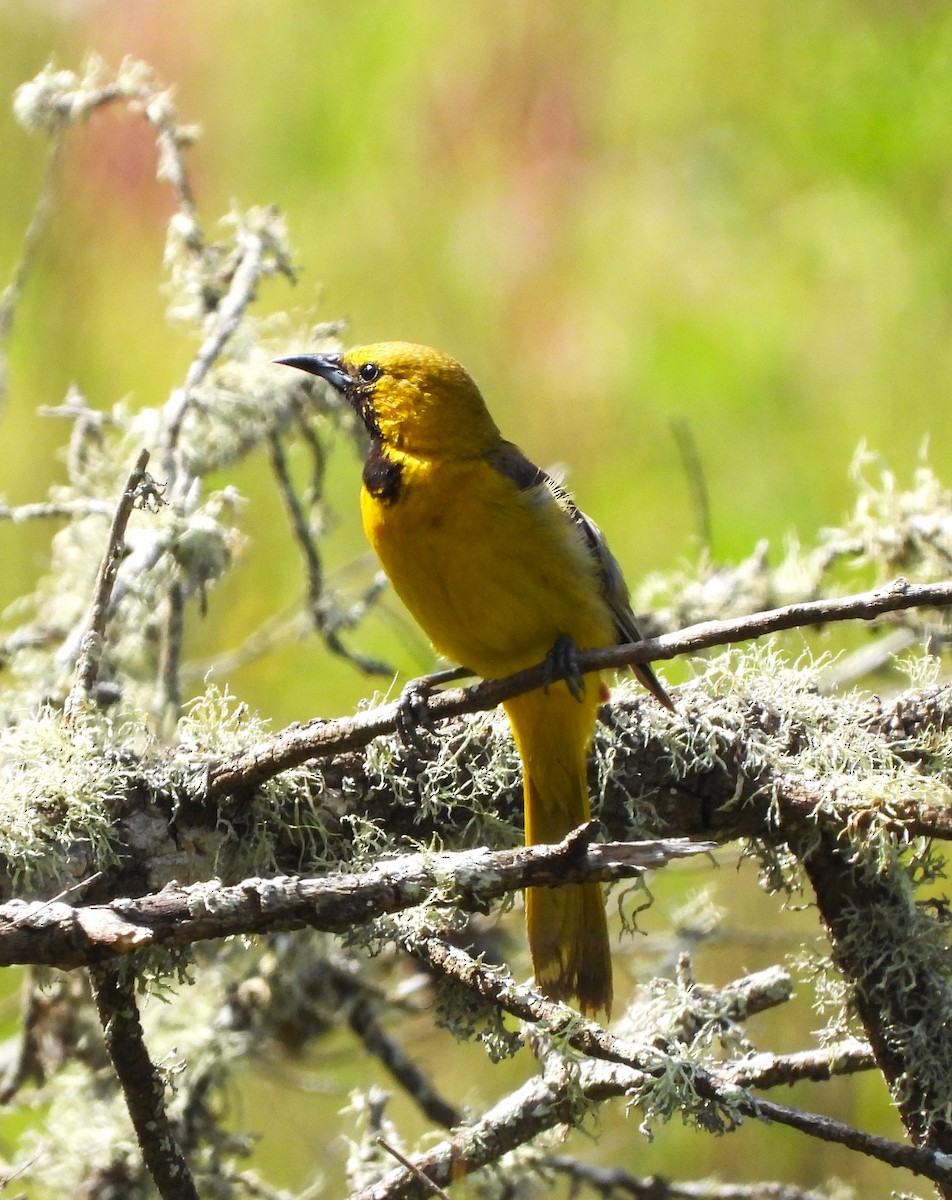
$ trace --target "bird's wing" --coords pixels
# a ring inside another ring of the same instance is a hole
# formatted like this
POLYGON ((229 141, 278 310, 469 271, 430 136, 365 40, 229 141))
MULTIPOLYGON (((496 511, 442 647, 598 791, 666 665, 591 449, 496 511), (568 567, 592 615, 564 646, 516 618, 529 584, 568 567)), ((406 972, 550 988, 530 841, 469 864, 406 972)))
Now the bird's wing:
MULTIPOLYGON (((605 536, 597 524, 578 508, 566 489, 544 471, 531 462, 513 443, 503 441, 489 454, 490 465, 523 491, 546 490, 555 500, 571 522, 580 530, 591 555, 598 569, 603 597, 612 615, 619 644, 642 641, 630 604, 630 594, 619 563, 608 547, 605 536)), ((673 703, 647 663, 633 666, 634 673, 662 705, 673 710, 673 703)))

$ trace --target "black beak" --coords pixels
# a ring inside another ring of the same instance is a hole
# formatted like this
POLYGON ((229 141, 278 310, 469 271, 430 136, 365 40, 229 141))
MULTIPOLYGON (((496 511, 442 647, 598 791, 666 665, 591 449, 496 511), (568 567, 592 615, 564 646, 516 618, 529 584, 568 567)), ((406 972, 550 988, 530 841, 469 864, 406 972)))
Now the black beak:
POLYGON ((293 367, 323 378, 340 392, 346 392, 352 382, 342 366, 342 356, 338 354, 315 354, 292 356, 273 360, 274 363, 293 367))

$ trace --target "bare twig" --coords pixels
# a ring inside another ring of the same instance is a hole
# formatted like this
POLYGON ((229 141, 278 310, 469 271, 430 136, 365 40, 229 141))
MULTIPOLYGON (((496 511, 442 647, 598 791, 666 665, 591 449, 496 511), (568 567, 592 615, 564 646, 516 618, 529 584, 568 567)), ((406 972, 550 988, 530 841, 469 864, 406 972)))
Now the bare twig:
POLYGON ((938 1150, 904 1144, 885 1137, 867 1133, 829 1117, 758 1098, 751 1102, 749 1116, 794 1128, 815 1139, 839 1145, 895 1168, 903 1168, 929 1179, 946 1188, 952 1183, 952 1163, 947 1155, 938 1150))
POLYGON ((166 728, 173 729, 181 714, 182 695, 180 674, 182 645, 185 629, 185 589, 180 580, 173 580, 170 584, 167 595, 167 611, 163 625, 163 639, 159 666, 160 706, 166 728))
POLYGON ((712 537, 709 496, 703 466, 697 444, 691 425, 684 416, 672 418, 670 425, 690 492, 698 540, 703 550, 710 550, 712 537))
POLYGON ((323 606, 321 634, 326 645, 331 652, 349 661, 365 674, 373 675, 394 676, 393 668, 385 662, 358 653, 344 643, 340 635, 342 630, 358 625, 375 601, 387 590, 388 582, 382 572, 378 571, 374 579, 357 599, 342 611, 335 608, 336 598, 332 598, 332 604, 323 606))
POLYGON ((127 480, 115 510, 104 555, 100 565, 74 675, 74 681, 65 704, 64 711, 67 719, 74 717, 82 704, 90 695, 97 679, 102 658, 104 639, 111 597, 123 551, 126 528, 133 509, 142 498, 144 488, 148 487, 154 496, 155 490, 145 471, 150 456, 148 450, 142 449, 134 467, 127 480))
POLYGON ((39 502, 13 506, 0 504, 0 520, 8 520, 15 524, 40 519, 72 518, 79 516, 93 515, 108 517, 114 514, 115 506, 107 502, 91 497, 84 497, 79 499, 50 502, 39 502))
POLYGON ((323 567, 314 535, 294 486, 280 437, 276 431, 271 430, 268 437, 269 455, 272 469, 290 521, 293 534, 303 556, 307 586, 307 602, 312 618, 319 627, 321 623, 321 604, 324 588, 323 567))
MULTIPOLYGON (((629 666, 635 663, 659 661, 719 646, 752 640, 775 632, 848 620, 871 620, 884 614, 912 608, 929 607, 943 608, 952 605, 952 581, 928 584, 911 584, 903 578, 898 578, 885 586, 848 596, 795 603, 734 619, 707 621, 677 632, 629 645, 590 651, 580 655, 579 664, 583 672, 629 666)), ((542 680, 539 673, 535 687, 542 680)), ((541 668, 531 668, 533 674, 541 668)))
POLYGON ((683 1181, 670 1180, 657 1176, 637 1177, 617 1167, 608 1168, 584 1163, 567 1156, 546 1156, 541 1161, 542 1168, 570 1178, 574 1185, 583 1185, 607 1197, 631 1196, 636 1200, 827 1200, 828 1194, 777 1182, 722 1183, 715 1180, 683 1181))
POLYGON ((323 565, 314 534, 294 485, 280 438, 276 431, 271 431, 268 437, 271 466, 289 518, 293 535, 301 552, 305 569, 307 610, 313 624, 329 649, 352 663, 365 673, 390 676, 394 673, 388 664, 362 655, 349 649, 340 639, 338 623, 331 620, 325 588, 323 565))
MULTIPOLYGON (((887 587, 840 598, 794 604, 732 620, 704 622, 677 632, 633 644, 581 652, 578 663, 583 672, 609 669, 696 653, 703 649, 745 641, 787 629, 851 619, 870 620, 885 613, 918 606, 947 606, 952 604, 952 583, 913 585, 899 579, 887 587)), ((314 721, 282 731, 273 738, 211 768, 207 791, 211 799, 247 790, 302 762, 353 751, 396 729, 401 708, 399 701, 347 718, 314 721)), ((544 663, 500 680, 486 681, 466 689, 454 689, 432 695, 427 706, 434 721, 492 708, 507 699, 543 685, 548 677, 544 663)))
POLYGON ((166 1111, 163 1082, 147 1053, 136 1001, 133 975, 111 967, 100 967, 91 972, 95 1000, 110 1057, 120 1083, 145 1163, 163 1200, 199 1200, 199 1195, 187 1164, 179 1148, 166 1111))
POLYGON ((408 1096, 432 1122, 445 1128, 452 1128, 461 1122, 462 1113, 439 1094, 430 1080, 406 1054, 400 1045, 385 1032, 377 1018, 376 1006, 365 993, 358 997, 350 1008, 348 1018, 351 1029, 360 1039, 366 1050, 382 1063, 408 1096))
POLYGON ((362 874, 342 874, 312 879, 281 878, 249 879, 230 887, 214 882, 181 887, 172 885, 153 895, 114 901, 107 905, 72 906, 64 903, 12 901, 0 907, 0 964, 33 963, 67 968, 103 962, 152 946, 174 947, 241 933, 259 933, 308 927, 339 933, 373 918, 430 902, 479 909, 506 893, 527 887, 558 886, 564 883, 632 878, 671 859, 706 852, 711 846, 677 841, 587 845, 592 829, 584 826, 555 847, 542 845, 497 852, 481 849, 454 853, 409 855, 382 862, 362 874))
POLYGON ((376 1135, 375 1142, 379 1145, 407 1170, 416 1177, 427 1194, 434 1195, 444 1200, 450 1200, 448 1193, 433 1182, 410 1160, 380 1135, 376 1135))

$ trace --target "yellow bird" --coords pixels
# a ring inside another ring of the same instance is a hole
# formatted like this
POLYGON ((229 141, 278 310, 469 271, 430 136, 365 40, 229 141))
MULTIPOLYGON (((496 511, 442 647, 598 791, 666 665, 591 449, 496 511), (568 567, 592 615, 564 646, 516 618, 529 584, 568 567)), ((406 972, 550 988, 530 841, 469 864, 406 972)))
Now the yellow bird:
MULTIPOLYGON (((350 402, 371 436, 363 474, 361 507, 364 529, 398 595, 442 655, 486 678, 500 678, 550 658, 562 678, 548 687, 515 697, 504 704, 523 764, 526 843, 557 842, 590 817, 586 762, 604 686, 597 678, 588 686, 564 668, 573 651, 639 639, 622 573, 597 526, 578 509, 565 491, 500 434, 473 379, 458 362, 433 348, 401 341, 356 347, 343 354, 304 355, 276 360, 324 378, 350 402)), ((604 904, 598 883, 527 891, 528 936, 537 984, 552 999, 577 997, 583 1013, 609 1012, 612 998, 611 962, 604 904)), ((674 706, 648 666, 638 666, 634 672, 663 705, 674 706)))

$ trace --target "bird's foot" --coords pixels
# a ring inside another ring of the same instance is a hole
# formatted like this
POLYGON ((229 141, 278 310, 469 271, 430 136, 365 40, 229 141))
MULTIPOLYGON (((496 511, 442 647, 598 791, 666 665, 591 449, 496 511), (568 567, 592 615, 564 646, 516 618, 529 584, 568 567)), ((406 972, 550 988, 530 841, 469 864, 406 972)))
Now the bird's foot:
POLYGON ((420 732, 422 728, 431 728, 432 717, 429 707, 430 694, 439 686, 473 674, 467 668, 456 667, 412 679, 402 689, 398 702, 396 729, 403 744, 421 751, 426 749, 420 732))
POLYGON ((548 693, 550 686, 559 680, 564 680, 569 691, 576 700, 581 701, 584 693, 585 683, 579 665, 579 651, 574 639, 567 634, 558 638, 546 656, 544 663, 544 675, 543 690, 548 693))

